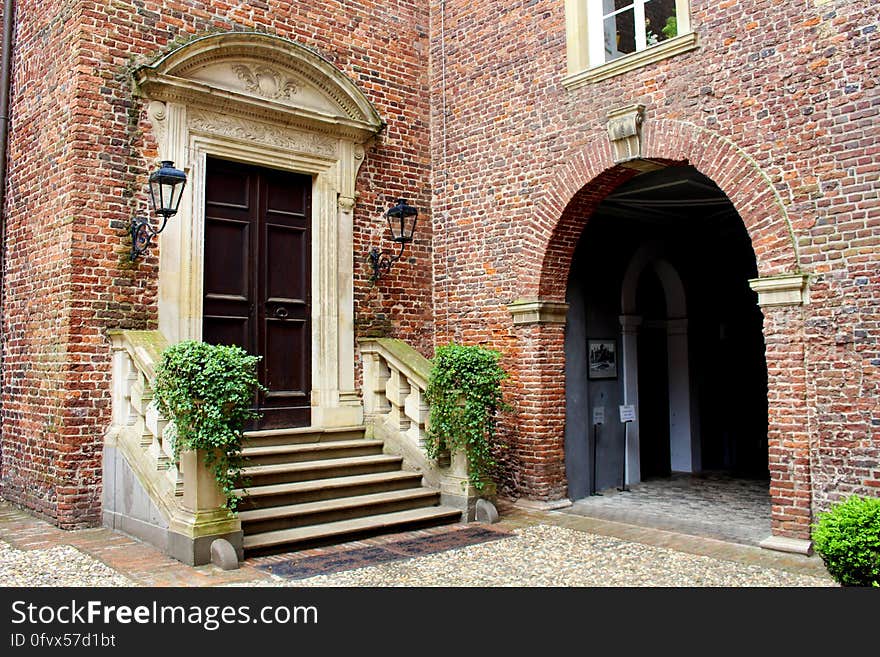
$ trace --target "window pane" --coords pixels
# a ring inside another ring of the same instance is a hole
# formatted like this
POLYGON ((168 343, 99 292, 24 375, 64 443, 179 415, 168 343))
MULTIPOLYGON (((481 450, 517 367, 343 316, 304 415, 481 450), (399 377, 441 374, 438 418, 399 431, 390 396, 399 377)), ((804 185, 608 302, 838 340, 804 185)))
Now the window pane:
POLYGON ((645 13, 647 45, 650 46, 678 35, 675 10, 676 0, 648 0, 645 4, 645 13))
POLYGON ((632 7, 604 19, 604 30, 606 57, 606 61, 610 61, 619 57, 636 51, 634 13, 632 7))

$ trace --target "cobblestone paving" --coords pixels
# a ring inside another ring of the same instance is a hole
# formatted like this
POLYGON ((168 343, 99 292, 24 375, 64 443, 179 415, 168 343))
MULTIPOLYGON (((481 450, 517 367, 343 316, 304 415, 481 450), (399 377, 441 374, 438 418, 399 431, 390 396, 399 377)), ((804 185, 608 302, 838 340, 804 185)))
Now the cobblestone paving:
POLYGON ((121 587, 134 586, 134 582, 91 556, 84 553, 69 545, 61 545, 45 549, 29 550, 19 550, 0 541, 0 586, 53 587, 93 586, 104 587, 121 587))
POLYGON ((770 520, 771 506, 769 495, 769 482, 765 480, 736 478, 722 473, 708 473, 701 475, 674 475, 669 478, 651 480, 630 486, 629 492, 619 492, 615 489, 603 491, 601 496, 591 496, 577 501, 565 512, 584 516, 664 529, 701 536, 706 536, 748 545, 756 545, 771 534, 770 520))

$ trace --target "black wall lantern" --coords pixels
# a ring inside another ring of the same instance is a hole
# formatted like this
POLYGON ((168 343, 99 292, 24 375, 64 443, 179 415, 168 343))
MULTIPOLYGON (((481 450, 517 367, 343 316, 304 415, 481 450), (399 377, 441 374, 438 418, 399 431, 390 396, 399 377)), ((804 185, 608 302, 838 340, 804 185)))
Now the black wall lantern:
POLYGON ((398 199, 397 204, 388 210, 385 215, 391 235, 393 241, 400 244, 400 250, 398 254, 392 257, 375 247, 371 249, 369 256, 373 271, 371 281, 375 283, 381 276, 389 271, 393 263, 400 259, 406 244, 412 242, 416 225, 418 213, 417 209, 406 204, 405 199, 398 199))
POLYGON ((133 217, 131 225, 132 248, 130 256, 131 261, 144 254, 155 236, 162 232, 169 218, 177 213, 187 178, 186 174, 181 170, 174 168, 172 161, 162 161, 160 169, 151 174, 149 180, 149 189, 151 205, 155 215, 163 217, 159 230, 153 228, 149 218, 139 217, 133 217))

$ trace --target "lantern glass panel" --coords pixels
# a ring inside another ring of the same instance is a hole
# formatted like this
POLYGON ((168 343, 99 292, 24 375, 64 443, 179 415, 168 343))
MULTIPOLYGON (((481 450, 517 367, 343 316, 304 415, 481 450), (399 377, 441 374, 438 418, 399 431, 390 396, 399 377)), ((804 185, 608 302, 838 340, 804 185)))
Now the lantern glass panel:
POLYGON ((181 171, 173 167, 173 162, 163 160, 161 168, 150 176, 150 194, 154 212, 167 218, 175 214, 179 206, 186 180, 186 175, 181 171))
POLYGON ((391 234, 392 240, 399 243, 407 243, 412 241, 418 212, 414 207, 407 205, 403 199, 399 199, 397 204, 386 213, 386 216, 391 234))

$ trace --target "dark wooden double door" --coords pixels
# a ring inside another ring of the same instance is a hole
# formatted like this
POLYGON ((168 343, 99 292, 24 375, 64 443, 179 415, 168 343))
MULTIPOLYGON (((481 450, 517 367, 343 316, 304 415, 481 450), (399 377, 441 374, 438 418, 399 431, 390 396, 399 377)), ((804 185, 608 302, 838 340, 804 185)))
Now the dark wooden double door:
POLYGON ((259 379, 268 390, 255 395, 254 406, 263 415, 249 429, 265 429, 310 425, 311 359, 311 177, 208 158, 205 193, 205 223, 203 341, 215 344, 237 345, 262 358, 259 364, 259 379))

